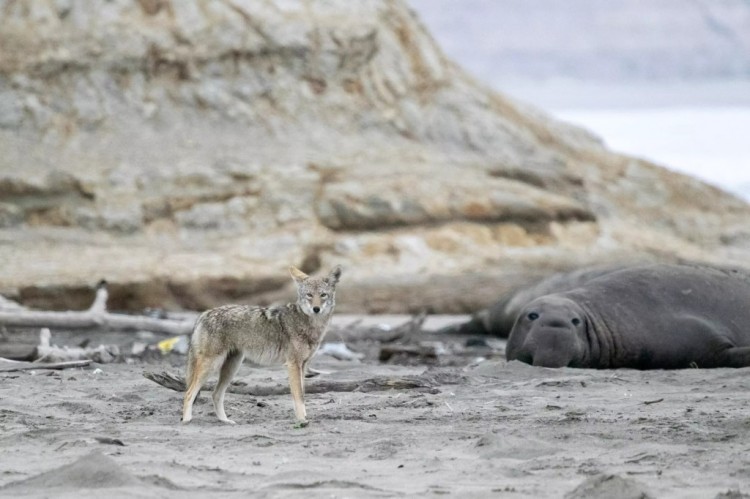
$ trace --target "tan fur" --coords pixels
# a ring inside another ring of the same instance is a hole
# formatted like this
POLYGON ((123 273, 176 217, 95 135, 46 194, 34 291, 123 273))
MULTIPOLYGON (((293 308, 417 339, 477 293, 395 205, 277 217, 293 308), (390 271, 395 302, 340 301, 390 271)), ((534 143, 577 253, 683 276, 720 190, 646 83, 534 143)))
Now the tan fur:
POLYGON ((297 286, 298 298, 296 302, 282 306, 265 308, 239 305, 228 305, 209 310, 200 315, 196 322, 191 339, 186 370, 187 389, 184 396, 182 423, 189 423, 192 418, 192 406, 200 390, 207 378, 216 368, 220 368, 219 380, 212 396, 216 414, 220 421, 235 424, 227 418, 224 409, 224 397, 226 390, 245 357, 259 364, 286 364, 295 413, 298 422, 306 424, 306 411, 304 403, 304 374, 308 363, 318 348, 325 334, 335 306, 335 288, 341 274, 341 269, 338 265, 324 278, 312 278, 294 267, 290 267, 290 273, 297 286))

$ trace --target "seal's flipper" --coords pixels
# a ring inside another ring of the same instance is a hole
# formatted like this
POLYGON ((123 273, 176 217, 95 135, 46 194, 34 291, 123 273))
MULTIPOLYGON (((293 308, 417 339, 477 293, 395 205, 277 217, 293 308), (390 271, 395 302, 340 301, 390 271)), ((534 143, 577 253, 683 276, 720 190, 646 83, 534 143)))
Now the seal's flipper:
POLYGON ((727 350, 726 354, 727 356, 727 366, 730 367, 740 368, 743 367, 750 367, 750 347, 735 347, 727 350))

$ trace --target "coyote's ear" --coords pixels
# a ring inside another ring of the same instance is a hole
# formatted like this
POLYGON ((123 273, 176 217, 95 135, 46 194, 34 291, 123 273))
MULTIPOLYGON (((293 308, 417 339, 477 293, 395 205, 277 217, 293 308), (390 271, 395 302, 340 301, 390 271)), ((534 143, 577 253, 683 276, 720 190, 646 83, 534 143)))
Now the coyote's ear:
POLYGON ((330 283, 334 285, 338 283, 340 277, 342 272, 342 268, 339 264, 332 269, 327 278, 329 282, 330 283))
POLYGON ((289 270, 291 276, 298 284, 307 279, 309 276, 295 267, 290 265, 289 270))

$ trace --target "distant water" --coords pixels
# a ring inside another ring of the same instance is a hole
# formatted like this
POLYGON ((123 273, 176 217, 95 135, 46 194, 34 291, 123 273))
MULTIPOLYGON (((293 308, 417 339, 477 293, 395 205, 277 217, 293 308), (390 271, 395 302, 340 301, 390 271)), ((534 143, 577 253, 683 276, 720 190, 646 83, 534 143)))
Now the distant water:
POLYGON ((750 81, 735 81, 620 84, 602 84, 561 80, 543 83, 533 82, 497 82, 496 86, 503 92, 542 108, 562 120, 584 127, 602 138, 611 149, 649 160, 673 170, 689 174, 734 193, 750 201, 750 81))
POLYGON ((750 200, 750 60, 748 56, 750 0, 703 0, 695 2, 626 0, 620 1, 574 0, 408 0, 446 53, 481 81, 509 95, 586 128, 603 138, 609 147, 703 179, 750 200))
POLYGON ((559 119, 583 126, 603 138, 606 144, 612 149, 647 159, 674 170, 689 174, 740 195, 750 202, 750 107, 724 108, 672 108, 617 110, 561 110, 553 112, 559 119))

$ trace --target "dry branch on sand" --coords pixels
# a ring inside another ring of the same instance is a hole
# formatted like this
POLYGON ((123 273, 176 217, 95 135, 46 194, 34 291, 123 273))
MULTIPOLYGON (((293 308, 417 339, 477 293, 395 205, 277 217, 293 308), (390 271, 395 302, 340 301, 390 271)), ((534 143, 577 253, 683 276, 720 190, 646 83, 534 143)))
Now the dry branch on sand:
POLYGON ((382 362, 386 362, 395 356, 401 355, 409 357, 414 357, 426 360, 436 360, 439 356, 440 349, 434 345, 384 345, 380 348, 379 359, 382 362))
POLYGON ((144 330, 156 333, 165 333, 173 335, 190 334, 193 325, 192 321, 165 319, 158 319, 141 316, 133 316, 103 312, 77 311, 58 312, 42 311, 18 311, 14 312, 0 311, 0 325, 20 327, 43 327, 63 329, 74 329, 103 328, 111 330, 130 331, 144 330))
POLYGON ((380 326, 360 326, 361 319, 347 326, 331 328, 327 336, 326 341, 340 341, 344 343, 348 343, 361 340, 369 340, 381 343, 390 343, 405 337, 414 335, 422 331, 422 327, 426 319, 426 314, 420 314, 413 317, 408 321, 393 328, 384 328, 380 326))
POLYGON ((106 283, 102 281, 98 286, 95 300, 89 309, 84 311, 70 311, 62 312, 22 310, 0 310, 0 326, 31 327, 42 327, 64 329, 76 329, 99 328, 122 331, 135 331, 142 330, 173 335, 189 334, 192 330, 193 320, 185 320, 161 319, 143 316, 134 316, 107 312, 106 307, 107 294, 106 283))
MULTIPOLYGON (((420 375, 402 376, 384 376, 368 378, 360 380, 328 380, 320 379, 307 383, 305 387, 305 393, 350 392, 367 392, 384 391, 394 389, 411 389, 436 390, 438 386, 446 384, 456 384, 464 381, 465 377, 454 373, 442 372, 428 372, 420 375)), ((288 384, 266 385, 248 385, 242 382, 235 382, 229 385, 227 392, 255 396, 268 396, 290 394, 288 384)), ((143 372, 144 377, 169 389, 181 392, 186 388, 184 377, 166 372, 157 373, 151 372, 143 372)), ((213 383, 207 383, 204 388, 209 390, 213 390, 213 383)))
POLYGON ((0 373, 34 370, 59 370, 71 368, 86 367, 93 361, 90 360, 84 360, 65 362, 51 363, 16 362, 5 359, 0 359, 0 373))
POLYGON ((134 316, 107 312, 106 304, 108 296, 105 281, 101 281, 97 287, 95 299, 88 310, 59 312, 29 310, 7 300, 0 301, 0 357, 51 362, 62 362, 87 359, 102 363, 111 362, 120 356, 119 348, 115 345, 101 345, 95 348, 89 347, 60 347, 50 344, 50 328, 68 330, 97 328, 101 330, 118 331, 147 331, 153 333, 164 333, 175 336, 190 334, 193 324, 192 319, 184 320, 162 319, 145 316, 134 316), (25 327, 31 328, 38 327, 42 328, 39 344, 30 343, 24 336, 23 341, 9 341, 6 326, 25 327))

